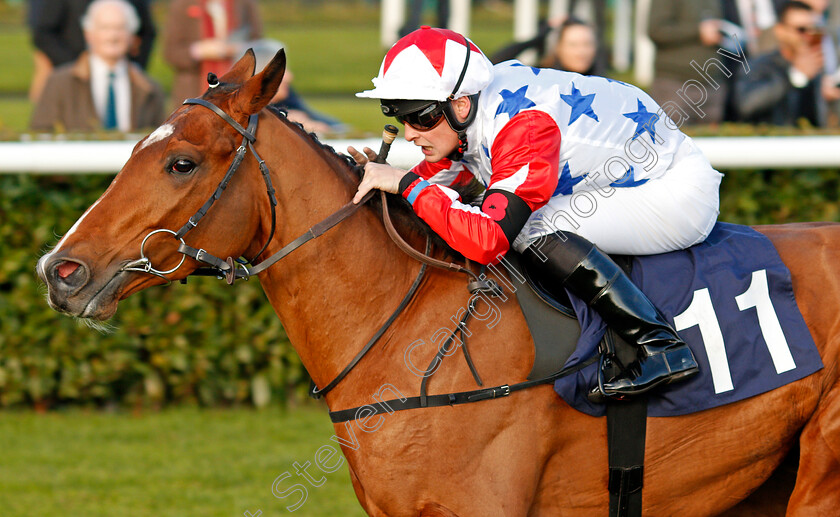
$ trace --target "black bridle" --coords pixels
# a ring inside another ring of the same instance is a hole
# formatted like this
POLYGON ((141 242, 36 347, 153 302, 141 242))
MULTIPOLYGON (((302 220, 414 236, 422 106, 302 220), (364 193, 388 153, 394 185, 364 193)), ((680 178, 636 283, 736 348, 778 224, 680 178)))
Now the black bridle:
MULTIPOLYGON (((141 258, 124 265, 120 270, 146 273, 158 276, 171 283, 165 275, 176 271, 184 262, 187 256, 210 267, 196 269, 190 274, 205 276, 223 276, 230 285, 238 278, 246 279, 265 270, 307 242, 318 237, 353 214, 375 194, 372 190, 358 204, 349 202, 262 262, 251 266, 229 257, 224 261, 202 249, 193 248, 185 243, 183 237, 192 229, 196 227, 225 189, 244 159, 247 149, 251 150, 257 160, 266 185, 271 207, 271 229, 268 241, 254 257, 255 261, 265 250, 275 235, 277 201, 268 168, 253 146, 258 122, 258 114, 250 115, 247 130, 217 106, 203 99, 193 98, 185 100, 183 104, 194 104, 206 107, 218 115, 242 135, 243 139, 224 177, 212 195, 202 206, 177 232, 167 229, 158 229, 148 233, 141 243, 140 252, 141 258), (156 270, 144 253, 145 242, 153 235, 162 232, 171 234, 181 242, 178 249, 184 256, 176 267, 166 271, 156 270)), ((394 312, 354 358, 335 378, 322 389, 313 386, 312 393, 316 397, 324 395, 339 383, 369 351, 413 298, 428 268, 423 264, 415 280, 394 312)), ((426 255, 430 250, 430 240, 427 239, 426 255)))
MULTIPOLYGON (((374 191, 369 192, 357 205, 352 200, 259 264, 250 266, 231 257, 223 260, 203 250, 188 246, 182 238, 191 230, 196 227, 225 189, 244 159, 246 152, 249 148, 259 164, 271 206, 271 232, 265 244, 252 260, 256 260, 267 248, 275 234, 277 201, 268 168, 253 146, 258 123, 258 114, 250 115, 247 130, 217 106, 203 99, 192 98, 185 100, 183 104, 204 106, 218 115, 244 137, 224 177, 212 195, 202 206, 177 232, 167 229, 152 230, 141 242, 140 251, 141 258, 125 264, 120 270, 146 273, 158 276, 171 283, 165 275, 178 270, 188 256, 211 267, 198 269, 190 274, 208 276, 223 276, 230 285, 238 278, 246 279, 267 269, 305 243, 321 235, 353 214, 374 195, 374 191), (169 233, 182 242, 177 250, 184 255, 176 267, 166 271, 156 270, 144 253, 145 242, 156 233, 169 233)), ((471 310, 467 312, 433 360, 421 382, 421 396, 379 402, 375 404, 331 412, 332 422, 343 422, 359 418, 359 410, 372 407, 375 413, 390 412, 415 408, 454 405, 505 397, 517 391, 548 383, 577 371, 594 361, 596 356, 573 367, 561 370, 546 378, 464 392, 435 395, 426 394, 428 377, 434 372, 434 364, 450 353, 455 341, 455 333, 461 328, 461 341, 466 361, 477 384, 484 386, 468 353, 464 333, 471 310)), ((415 280, 393 313, 338 375, 321 389, 312 384, 309 394, 318 399, 339 384, 371 349, 406 307, 416 293, 429 266, 466 274, 473 280, 467 285, 471 293, 482 291, 492 296, 501 296, 501 290, 497 284, 477 276, 470 270, 456 264, 436 260, 429 257, 431 242, 427 237, 425 253, 420 253, 409 246, 396 234, 387 211, 387 200, 382 192, 383 218, 387 231, 397 245, 410 256, 420 261, 422 265, 415 280)))
POLYGON ((189 257, 210 267, 196 269, 190 275, 224 277, 230 285, 237 279, 247 279, 267 269, 305 243, 319 236, 357 211, 374 193, 369 193, 360 203, 355 204, 351 201, 292 241, 269 258, 255 265, 253 263, 268 247, 274 236, 276 227, 276 209, 277 201, 271 179, 269 169, 254 147, 258 122, 258 114, 250 115, 247 129, 240 124, 216 105, 201 98, 191 98, 184 101, 184 105, 199 105, 211 110, 243 136, 242 140, 226 173, 212 195, 202 206, 177 232, 167 229, 158 229, 148 233, 141 243, 140 258, 124 265, 121 270, 147 273, 158 276, 171 283, 165 275, 175 272, 184 262, 185 258, 189 257), (271 228, 267 241, 251 260, 242 261, 229 257, 223 260, 200 248, 191 247, 184 242, 184 236, 197 225, 224 191, 245 157, 249 149, 258 163, 266 188, 271 209, 271 228), (175 268, 163 271, 154 268, 144 252, 145 242, 154 234, 163 232, 171 234, 181 242, 177 251, 185 256, 175 268))

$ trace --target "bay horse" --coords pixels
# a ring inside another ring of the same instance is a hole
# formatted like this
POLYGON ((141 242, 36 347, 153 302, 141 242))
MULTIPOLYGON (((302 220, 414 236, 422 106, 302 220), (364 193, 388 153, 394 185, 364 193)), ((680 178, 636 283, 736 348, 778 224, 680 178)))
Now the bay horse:
MULTIPOLYGON (((606 421, 572 410, 547 384, 504 397, 470 404, 399 411, 362 421, 335 424, 358 500, 368 514, 378 516, 587 516, 608 514, 606 421)), ((788 515, 836 515, 840 506, 840 390, 837 385, 840 324, 840 226, 832 224, 796 224, 758 228, 773 242, 792 273, 796 298, 821 354, 825 369, 784 387, 734 404, 680 417, 648 419, 643 507, 645 515, 705 516, 729 511, 764 483, 798 442, 799 466, 792 492, 771 491, 788 515)), ((155 230, 181 227, 215 191, 239 146, 246 146, 243 133, 207 106, 187 104, 178 108, 161 127, 139 142, 111 185, 37 265, 52 307, 73 316, 105 321, 116 312, 118 301, 155 284, 184 278, 202 264, 190 257, 184 262, 171 231, 154 234, 155 230), (165 275, 145 274, 135 266, 140 252, 165 275)), ((266 107, 285 73, 285 55, 281 52, 256 76, 253 53, 248 53, 202 97, 244 128, 253 114, 258 116, 259 137, 254 144, 269 168, 277 202, 274 216, 257 160, 250 152, 213 206, 186 237, 192 247, 220 257, 244 257, 269 256, 353 198, 359 178, 348 161, 266 107)), ((316 240, 302 246, 259 274, 259 281, 314 382, 323 387, 336 377, 394 310, 415 279, 421 265, 391 243, 376 209, 364 207, 316 240)), ((449 328, 469 297, 460 274, 430 269, 412 300, 366 355, 324 398, 332 411, 370 404, 384 387, 409 397, 417 395, 421 379, 405 362, 409 345, 413 364, 428 365, 438 351, 433 338, 441 328, 449 328)), ((471 326, 472 361, 488 386, 525 380, 534 360, 532 339, 514 297, 497 301, 500 317, 496 325, 471 326)), ((472 390, 476 383, 463 360, 445 360, 428 384, 430 394, 472 390)), ((413 247, 422 248, 426 238, 415 226, 400 225, 413 247)), ((432 252, 440 257, 448 252, 438 245, 432 252)), ((737 506, 734 510, 771 511, 737 506)))

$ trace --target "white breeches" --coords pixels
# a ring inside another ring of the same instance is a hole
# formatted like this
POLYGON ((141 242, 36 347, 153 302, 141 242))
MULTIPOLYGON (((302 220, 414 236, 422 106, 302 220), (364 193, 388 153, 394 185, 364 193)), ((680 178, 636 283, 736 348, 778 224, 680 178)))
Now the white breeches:
POLYGON ((552 199, 540 221, 532 224, 529 233, 531 242, 537 236, 559 230, 575 233, 593 242, 604 252, 614 254, 648 255, 684 249, 705 240, 715 223, 719 213, 719 186, 723 175, 711 167, 707 159, 697 151, 682 159, 662 176, 635 187, 580 191, 570 195, 552 199))

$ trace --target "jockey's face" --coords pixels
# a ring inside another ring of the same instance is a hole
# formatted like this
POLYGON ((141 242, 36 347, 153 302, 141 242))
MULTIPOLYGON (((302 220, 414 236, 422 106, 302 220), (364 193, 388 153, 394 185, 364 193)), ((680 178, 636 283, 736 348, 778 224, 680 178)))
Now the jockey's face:
MULTIPOLYGON (((405 139, 420 147, 424 155, 426 161, 433 163, 445 158, 457 148, 459 141, 458 134, 446 123, 440 123, 430 130, 422 131, 418 130, 409 124, 405 124, 405 139)), ((464 121, 469 113, 470 101, 468 97, 462 97, 452 101, 453 111, 460 121, 464 121)))

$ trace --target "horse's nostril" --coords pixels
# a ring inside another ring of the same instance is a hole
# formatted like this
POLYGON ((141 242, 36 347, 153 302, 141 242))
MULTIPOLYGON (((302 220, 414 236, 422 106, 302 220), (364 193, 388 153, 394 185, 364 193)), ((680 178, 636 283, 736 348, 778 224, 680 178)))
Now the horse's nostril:
POLYGON ((88 282, 89 278, 88 270, 84 264, 75 260, 57 260, 51 267, 53 280, 52 285, 62 289, 76 289, 82 287, 88 282))
POLYGON ((79 266, 78 262, 67 261, 63 261, 55 268, 60 278, 65 279, 75 272, 79 266))

